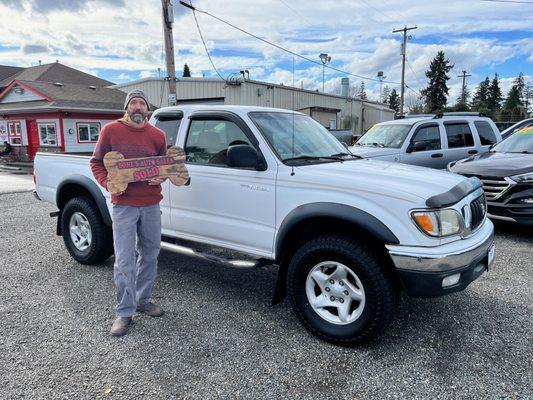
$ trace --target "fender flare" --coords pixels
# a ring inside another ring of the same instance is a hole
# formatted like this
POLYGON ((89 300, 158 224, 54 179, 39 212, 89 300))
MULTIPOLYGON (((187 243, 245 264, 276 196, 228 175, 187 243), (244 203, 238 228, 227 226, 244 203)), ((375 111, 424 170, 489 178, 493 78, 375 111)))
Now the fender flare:
POLYGON ((287 235, 294 226, 307 219, 318 217, 324 217, 335 218, 350 222, 366 230, 383 242, 389 244, 400 244, 399 240, 387 226, 378 219, 372 215, 355 207, 337 203, 323 202, 315 202, 302 205, 294 209, 286 216, 281 224, 276 236, 275 245, 276 261, 280 256, 280 250, 287 235))
POLYGON ((88 191, 91 195, 97 206, 101 214, 103 220, 106 225, 111 226, 112 224, 112 220, 107 206, 105 197, 99 187, 96 183, 86 176, 79 174, 70 175, 61 182, 56 191, 56 205, 61 204, 60 197, 61 192, 63 187, 69 184, 74 184, 82 187, 88 191))

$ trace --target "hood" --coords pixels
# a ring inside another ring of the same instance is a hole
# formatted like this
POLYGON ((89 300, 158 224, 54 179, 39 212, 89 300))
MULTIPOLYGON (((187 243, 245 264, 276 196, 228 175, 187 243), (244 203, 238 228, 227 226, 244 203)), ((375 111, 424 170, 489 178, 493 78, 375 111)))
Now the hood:
POLYGON ((393 156, 399 154, 400 149, 394 148, 383 148, 372 146, 361 146, 356 145, 348 148, 352 153, 360 156, 366 158, 373 158, 378 157, 393 156))
POLYGON ((423 203, 430 197, 445 192, 466 179, 462 176, 444 171, 394 162, 381 161, 370 159, 356 159, 341 163, 337 162, 311 165, 296 167, 296 181, 312 184, 317 187, 326 186, 334 190, 364 191, 379 196, 383 196, 418 204, 423 203))
POLYGON ((533 154, 512 153, 488 152, 471 157, 457 162, 451 169, 451 171, 460 174, 499 177, 506 177, 531 172, 533 171, 533 154))

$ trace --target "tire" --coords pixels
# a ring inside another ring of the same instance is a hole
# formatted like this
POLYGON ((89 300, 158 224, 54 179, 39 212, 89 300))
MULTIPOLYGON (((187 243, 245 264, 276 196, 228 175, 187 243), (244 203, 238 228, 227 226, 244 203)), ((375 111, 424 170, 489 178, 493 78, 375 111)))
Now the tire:
POLYGON ((393 317, 398 299, 398 291, 381 267, 379 260, 368 248, 349 238, 337 236, 322 236, 307 242, 297 250, 288 267, 288 293, 293 307, 306 328, 320 339, 340 346, 353 346, 365 343, 379 335, 389 324, 393 317))
POLYGON ((73 258, 80 263, 89 265, 103 262, 113 254, 113 242, 112 229, 104 223, 101 216, 98 208, 92 200, 86 197, 77 197, 68 201, 65 205, 61 213, 61 226, 63 239, 68 251, 73 258))

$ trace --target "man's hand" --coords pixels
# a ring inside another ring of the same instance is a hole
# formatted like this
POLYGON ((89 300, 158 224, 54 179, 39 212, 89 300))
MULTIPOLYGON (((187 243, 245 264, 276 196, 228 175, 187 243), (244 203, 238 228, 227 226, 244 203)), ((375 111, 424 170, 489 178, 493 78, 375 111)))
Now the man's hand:
POLYGON ((148 181, 149 186, 150 185, 159 185, 163 183, 167 178, 155 178, 148 181))

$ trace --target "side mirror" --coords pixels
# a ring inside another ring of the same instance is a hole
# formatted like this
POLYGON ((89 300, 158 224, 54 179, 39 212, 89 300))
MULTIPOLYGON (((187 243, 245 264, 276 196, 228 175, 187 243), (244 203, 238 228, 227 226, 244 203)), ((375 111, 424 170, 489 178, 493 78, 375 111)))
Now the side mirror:
POLYGON ((406 152, 409 153, 414 152, 427 150, 427 145, 426 143, 422 141, 418 141, 418 142, 411 143, 409 147, 407 148, 406 152))
POLYGON ((244 168, 254 168, 259 170, 264 167, 256 150, 252 147, 248 145, 234 145, 228 147, 227 154, 227 164, 229 167, 244 168))

